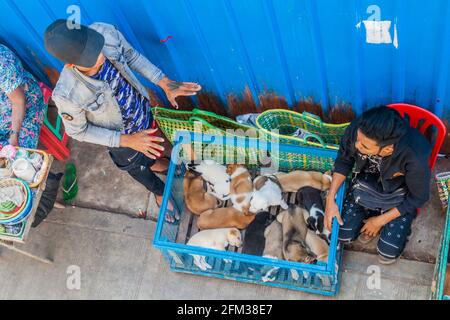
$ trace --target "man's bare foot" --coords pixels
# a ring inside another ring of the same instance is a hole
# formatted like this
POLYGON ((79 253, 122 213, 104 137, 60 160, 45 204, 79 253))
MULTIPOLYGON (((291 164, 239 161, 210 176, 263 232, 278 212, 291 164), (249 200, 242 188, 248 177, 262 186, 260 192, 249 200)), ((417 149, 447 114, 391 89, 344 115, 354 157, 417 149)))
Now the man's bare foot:
POLYGON ((167 171, 170 163, 169 159, 165 158, 159 158, 161 159, 157 159, 156 162, 149 168, 154 172, 159 173, 163 173, 167 171))

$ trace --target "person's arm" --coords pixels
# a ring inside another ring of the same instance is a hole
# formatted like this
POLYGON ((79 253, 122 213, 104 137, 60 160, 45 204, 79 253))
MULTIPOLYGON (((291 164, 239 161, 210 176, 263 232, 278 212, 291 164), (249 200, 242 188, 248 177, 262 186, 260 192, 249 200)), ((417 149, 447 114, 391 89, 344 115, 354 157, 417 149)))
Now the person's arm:
POLYGON ((331 185, 326 199, 325 208, 325 219, 324 224, 327 229, 331 231, 333 218, 335 217, 340 225, 343 224, 335 198, 339 189, 344 182, 346 178, 350 173, 354 165, 355 161, 351 148, 354 143, 354 130, 355 124, 352 122, 346 130, 340 144, 340 146, 336 160, 335 160, 331 185))
POLYGON ((407 163, 405 169, 405 182, 408 192, 404 200, 397 208, 402 216, 408 214, 416 212, 416 210, 424 205, 428 201, 430 193, 430 184, 431 172, 428 166, 428 154, 424 154, 418 158, 411 155, 409 159, 413 159, 407 163))
POLYGON ((7 98, 8 97, 12 105, 12 111, 11 132, 9 141, 10 145, 19 146, 19 137, 22 124, 26 111, 26 98, 23 86, 18 86, 15 90, 7 94, 7 98))
POLYGON ((87 121, 85 111, 79 107, 58 96, 53 95, 53 99, 63 120, 66 133, 71 137, 79 141, 92 143, 102 145, 109 147, 128 147, 140 152, 150 158, 155 159, 155 155, 159 157, 164 148, 159 143, 164 142, 164 139, 151 135, 158 129, 149 130, 145 130, 138 133, 129 135, 123 134, 120 131, 112 130, 93 125, 87 121))
POLYGON ((333 218, 336 217, 340 225, 343 224, 335 198, 338 191, 341 186, 347 177, 339 173, 333 173, 331 185, 328 193, 326 198, 325 209, 325 219, 324 223, 326 228, 331 232, 333 218))
POLYGON ((124 49, 124 55, 127 62, 131 69, 142 75, 144 77, 162 88, 171 104, 176 108, 179 108, 176 99, 179 96, 192 96, 197 94, 197 92, 201 90, 201 86, 199 84, 190 82, 182 82, 171 80, 157 67, 148 60, 145 56, 140 53, 133 47, 132 47, 119 30, 115 29, 124 49))

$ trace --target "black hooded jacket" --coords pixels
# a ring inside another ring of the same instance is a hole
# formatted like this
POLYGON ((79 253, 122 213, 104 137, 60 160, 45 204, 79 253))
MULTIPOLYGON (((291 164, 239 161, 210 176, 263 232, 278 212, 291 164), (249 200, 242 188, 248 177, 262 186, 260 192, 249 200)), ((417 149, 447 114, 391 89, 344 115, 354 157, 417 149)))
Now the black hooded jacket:
MULTIPOLYGON (((380 168, 380 178, 383 188, 386 193, 392 192, 402 186, 406 186, 408 192, 406 198, 397 208, 400 212, 402 216, 408 214, 413 214, 429 200, 430 177, 431 173, 428 164, 428 160, 431 153, 431 146, 424 136, 416 129, 408 127, 407 133, 394 146, 393 154, 384 158, 380 168)), ((357 121, 353 121, 346 130, 341 142, 337 158, 334 165, 334 172, 347 176, 352 172, 359 173, 366 163, 357 154, 357 150, 355 145, 357 134, 357 121)))

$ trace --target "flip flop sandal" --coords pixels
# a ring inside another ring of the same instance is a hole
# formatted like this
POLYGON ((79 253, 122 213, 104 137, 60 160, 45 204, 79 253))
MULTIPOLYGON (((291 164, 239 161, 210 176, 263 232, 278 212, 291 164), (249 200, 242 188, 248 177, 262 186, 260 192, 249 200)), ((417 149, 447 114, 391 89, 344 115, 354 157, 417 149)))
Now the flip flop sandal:
MULTIPOLYGON (((168 200, 172 203, 173 209, 171 210, 167 208, 166 209, 165 218, 165 222, 172 224, 176 224, 180 219, 180 218, 179 214, 175 211, 175 206, 172 199, 168 200)), ((155 196, 155 202, 159 210, 160 210, 160 208, 161 204, 158 204, 158 202, 155 196)))
POLYGON ((69 163, 67 164, 66 164, 63 182, 63 198, 64 202, 68 204, 72 204, 76 197, 78 192, 77 176, 75 164, 69 163))

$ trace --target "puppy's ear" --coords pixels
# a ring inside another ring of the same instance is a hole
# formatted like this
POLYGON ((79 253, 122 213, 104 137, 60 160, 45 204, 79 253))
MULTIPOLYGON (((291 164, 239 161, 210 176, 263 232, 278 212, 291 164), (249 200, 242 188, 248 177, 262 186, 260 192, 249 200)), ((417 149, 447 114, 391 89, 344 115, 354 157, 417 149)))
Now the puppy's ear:
POLYGON ((232 228, 229 232, 230 236, 235 237, 239 237, 240 235, 240 233, 238 229, 234 228, 232 228))
POLYGON ((269 177, 264 176, 260 176, 255 179, 254 182, 254 189, 256 190, 260 190, 264 185, 267 182, 268 178, 269 177))
POLYGON ((288 210, 287 212, 286 210, 281 212, 277 215, 276 220, 280 223, 282 223, 285 215, 288 214, 288 210))
POLYGON ((296 197, 297 205, 302 206, 304 199, 303 201, 303 197, 302 188, 300 188, 296 193, 296 197))
POLYGON ((254 214, 250 212, 250 203, 248 204, 247 205, 242 207, 243 211, 242 209, 243 214, 247 216, 252 215, 254 214))
POLYGON ((235 164, 228 164, 226 169, 226 173, 229 175, 232 175, 236 169, 237 165, 235 164))

